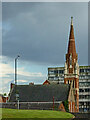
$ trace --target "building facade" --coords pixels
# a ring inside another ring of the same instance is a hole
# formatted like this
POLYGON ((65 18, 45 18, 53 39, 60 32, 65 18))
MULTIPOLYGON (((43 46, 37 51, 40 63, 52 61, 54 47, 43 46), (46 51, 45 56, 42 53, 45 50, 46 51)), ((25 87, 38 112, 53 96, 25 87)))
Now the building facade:
POLYGON ((48 80, 51 81, 59 83, 70 84, 72 90, 72 94, 70 95, 74 94, 74 99, 69 101, 72 101, 70 102, 69 103, 69 110, 72 112, 85 112, 90 111, 89 107, 90 103, 89 100, 90 102, 90 88, 89 90, 90 84, 90 79, 89 75, 90 71, 90 66, 79 66, 78 63, 78 54, 76 52, 75 41, 74 36, 73 19, 71 16, 71 24, 69 40, 67 53, 66 56, 65 66, 63 67, 48 68, 48 80), (80 91, 80 95, 79 93, 80 91))
MULTIPOLYGON (((79 112, 90 112, 90 106, 89 108, 90 104, 90 66, 79 66, 79 112)), ((55 82, 56 83, 60 83, 64 84, 64 67, 51 67, 53 68, 48 68, 48 81, 52 81, 54 83, 55 82)))
POLYGON ((89 111, 90 113, 90 66, 80 66, 79 69, 80 67, 79 76, 79 111, 81 112, 85 112, 89 111))
POLYGON ((0 95, 0 103, 6 103, 8 99, 8 97, 6 97, 1 94, 0 95))
MULTIPOLYGON (((30 84, 28 85, 17 85, 18 97, 19 102, 20 106, 20 109, 34 109, 49 110, 54 110, 67 111, 66 106, 64 106, 65 102, 68 101, 68 96, 70 96, 69 89, 69 85, 63 84, 59 84, 39 85, 30 84), (64 97, 63 95, 64 93, 64 97)), ((10 108, 18 108, 15 105, 15 102, 17 102, 16 95, 16 90, 15 85, 11 83, 11 85, 8 102, 13 103, 14 103, 14 104, 10 104, 10 108)), ((7 107, 9 107, 8 104, 7 107)))
POLYGON ((70 84, 72 91, 71 90, 72 94, 70 95, 74 94, 74 99, 70 100, 69 103, 69 110, 72 112, 79 112, 79 69, 78 60, 78 56, 76 52, 75 42, 74 35, 73 21, 73 17, 71 17, 71 26, 69 39, 68 48, 66 56, 65 66, 64 69, 65 67, 64 72, 64 84, 70 84))

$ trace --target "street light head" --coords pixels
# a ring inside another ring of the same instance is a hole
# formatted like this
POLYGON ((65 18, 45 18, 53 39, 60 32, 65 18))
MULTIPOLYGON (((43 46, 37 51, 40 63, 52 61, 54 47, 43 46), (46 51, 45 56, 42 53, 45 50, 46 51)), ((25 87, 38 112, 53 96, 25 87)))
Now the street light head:
POLYGON ((14 59, 17 60, 20 56, 21 55, 16 55, 18 56, 14 59))
POLYGON ((20 55, 16 56, 19 57, 20 57, 20 55))

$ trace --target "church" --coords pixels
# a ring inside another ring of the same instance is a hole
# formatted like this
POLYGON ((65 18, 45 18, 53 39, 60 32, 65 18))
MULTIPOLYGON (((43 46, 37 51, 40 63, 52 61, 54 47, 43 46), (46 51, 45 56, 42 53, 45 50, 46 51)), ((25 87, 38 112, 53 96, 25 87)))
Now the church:
POLYGON ((74 111, 79 112, 79 69, 78 60, 78 56, 76 52, 75 43, 74 34, 73 23, 73 19, 71 16, 71 27, 69 41, 68 47, 68 51, 66 55, 65 69, 64 74, 64 84, 70 84, 71 88, 71 96, 73 93, 74 97, 73 99, 70 99, 69 104, 69 109, 70 111, 74 111))
MULTIPOLYGON (((70 88, 70 89, 69 93, 70 92, 68 100, 69 103, 68 108, 69 106, 69 111, 72 112, 79 112, 79 71, 78 58, 78 54, 76 52, 75 41, 74 34, 73 21, 73 17, 71 17, 71 21, 70 32, 68 45, 68 49, 67 51, 65 64, 64 68, 64 72, 62 67, 61 70, 58 70, 59 69, 61 68, 57 68, 56 67, 57 71, 54 71, 58 73, 56 75, 58 79, 57 80, 53 79, 56 77, 51 78, 54 80, 49 80, 49 78, 47 82, 46 80, 44 84, 48 84, 47 83, 52 81, 53 83, 57 82, 58 83, 63 83, 59 81, 59 76, 61 72, 61 74, 63 73, 64 84, 69 84, 70 88)), ((52 74, 53 77, 53 74, 49 72, 52 72, 53 72, 55 68, 52 68, 52 71, 50 71, 50 68, 48 71, 48 76, 52 74)))
MULTIPOLYGON (((26 85, 16 85, 11 83, 11 87, 8 99, 9 102, 13 102, 17 101, 16 96, 17 93, 19 96, 19 102, 28 102, 34 104, 35 107, 35 103, 37 103, 38 105, 38 110, 40 107, 39 105, 46 103, 44 104, 47 104, 47 102, 51 109, 52 107, 53 109, 54 104, 57 103, 57 108, 62 111, 67 111, 66 108, 65 102, 68 101, 68 108, 69 112, 79 112, 79 69, 78 60, 78 56, 76 52, 75 42, 74 35, 73 21, 73 17, 71 17, 70 33, 69 37, 68 48, 66 56, 66 60, 65 63, 63 76, 64 78, 64 83, 61 83, 59 80, 55 81, 54 79, 52 80, 49 79, 44 82, 42 85, 36 85, 32 84, 26 85)), ((41 105, 43 106, 45 106, 41 108, 45 109, 43 108, 47 105, 41 105)), ((32 106, 34 106, 33 105, 29 104, 32 106)), ((46 108, 50 109, 49 108, 49 107, 46 108)), ((51 70, 50 72, 52 72, 51 70)), ((49 78, 49 74, 48 77, 49 78)), ((50 74, 51 76, 51 73, 50 74)))

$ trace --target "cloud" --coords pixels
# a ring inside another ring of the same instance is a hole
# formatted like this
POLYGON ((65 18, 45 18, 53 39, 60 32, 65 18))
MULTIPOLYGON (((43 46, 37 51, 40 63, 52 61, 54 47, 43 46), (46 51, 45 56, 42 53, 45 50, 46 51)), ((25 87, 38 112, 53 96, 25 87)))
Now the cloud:
POLYGON ((89 2, 89 0, 1 0, 4 2, 89 2))
MULTIPOLYGON (((12 73, 14 76, 15 73, 14 66, 12 67, 8 62, 7 60, 7 63, 0 63, 0 65, 2 69, 1 70, 0 77, 9 77, 12 73)), ((18 73, 16 74, 29 77, 43 77, 44 75, 40 72, 36 73, 25 71, 24 67, 20 67, 19 69, 18 67, 18 73)), ((3 59, 8 58, 4 56, 3 59)), ((1 58, 1 57, 0 56, 0 58, 1 58)), ((4 62, 4 61, 3 60, 3 62, 4 62)))
POLYGON ((28 81, 26 80, 19 80, 19 82, 24 82, 24 83, 28 81))
MULTIPOLYGON (((2 68, 2 72, 0 73, 0 77, 9 77, 11 75, 9 74, 14 74, 14 69, 9 65, 11 64, 8 64, 0 63, 0 65, 2 68)), ((24 66, 23 68, 19 68, 18 71, 18 73, 16 74, 29 77, 43 77, 42 73, 41 72, 37 73, 31 73, 24 70, 24 66)))
POLYGON ((77 51, 79 53, 80 59, 79 59, 81 64, 86 62, 87 64, 88 51, 87 47, 88 45, 86 41, 88 41, 88 26, 87 22, 88 18, 88 4, 86 3, 75 3, 71 2, 73 3, 3 3, 3 16, 2 14, 3 22, 3 55, 7 56, 12 57, 16 56, 17 53, 21 54, 21 59, 37 63, 38 64, 52 64, 56 65, 63 64, 65 60, 65 56, 67 48, 69 31, 70 22, 70 18, 73 14, 74 18, 74 26, 75 36, 77 51), (86 57, 83 58, 83 53, 84 51, 84 53, 86 57), (85 46, 85 50, 83 51, 83 47, 81 46, 85 46))
POLYGON ((37 73, 33 73, 24 71, 24 68, 20 68, 18 71, 18 75, 21 75, 29 77, 43 77, 44 76, 41 72, 37 73))
MULTIPOLYGON (((19 84, 27 84, 30 82, 39 83, 43 83, 47 78, 46 73, 47 75, 47 70, 48 66, 64 66, 65 59, 65 55, 67 51, 68 42, 70 27, 70 17, 74 15, 74 31, 75 35, 76 47, 79 58, 79 63, 80 65, 87 64, 88 62, 88 3, 72 3, 74 2, 68 3, 63 3, 50 2, 52 3, 46 2, 30 2, 32 3, 24 2, 9 2, 3 2, 2 5, 2 52, 3 56, 2 61, 0 64, 0 80, 2 76, 3 86, 4 91, 9 90, 9 86, 11 82, 14 82, 14 66, 15 56, 17 56, 17 54, 20 54, 20 60, 18 60, 19 64, 18 69, 18 80, 19 84), (4 87, 7 86, 6 90, 4 87), (2 67, 2 71, 1 70, 2 67)), ((0 62, 1 60, 1 55, 0 57, 0 62)))
MULTIPOLYGON (((0 63, 0 67, 3 69, 0 69, 1 70, 0 75, 0 88, 1 86, 2 90, 0 90, 1 93, 2 91, 5 92, 9 92, 10 83, 13 82, 11 83, 15 83, 14 80, 14 73, 15 75, 14 71, 14 67, 13 62, 10 61, 13 61, 9 58, 5 56, 3 56, 1 57, 0 55, 0 62, 2 58, 2 62, 0 63)), ((29 72, 31 71, 27 70, 23 67, 20 67, 19 65, 17 72, 17 80, 18 84, 29 84, 31 82, 38 83, 42 83, 44 80, 45 82, 46 74, 41 73, 43 72, 29 72)))
MULTIPOLYGON (((2 77, 3 81, 3 86, 11 82, 12 80, 9 78, 10 79, 6 78, 7 79, 3 78, 2 77)), ((9 77, 10 77, 10 76, 9 75, 9 77)))
POLYGON ((9 74, 13 74, 14 72, 13 68, 10 68, 12 67, 8 64, 0 63, 0 65, 2 68, 2 72, 0 73, 0 77, 9 77, 9 74))

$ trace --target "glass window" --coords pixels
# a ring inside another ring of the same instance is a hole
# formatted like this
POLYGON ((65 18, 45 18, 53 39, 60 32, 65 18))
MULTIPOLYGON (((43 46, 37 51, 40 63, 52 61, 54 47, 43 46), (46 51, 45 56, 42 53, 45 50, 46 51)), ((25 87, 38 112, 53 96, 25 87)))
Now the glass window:
POLYGON ((54 77, 49 77, 48 79, 50 80, 54 80, 54 77))
POLYGON ((59 77, 54 77, 54 80, 59 80, 59 77))
POLYGON ((84 69, 80 69, 80 73, 83 73, 84 71, 84 69))
POLYGON ((59 70, 59 74, 63 74, 64 72, 64 70, 59 70))
POLYGON ((54 71, 50 71, 47 73, 52 74, 54 73, 54 71))
POLYGON ((57 74, 58 72, 58 70, 52 70, 48 71, 48 74, 57 74))

